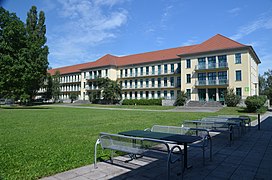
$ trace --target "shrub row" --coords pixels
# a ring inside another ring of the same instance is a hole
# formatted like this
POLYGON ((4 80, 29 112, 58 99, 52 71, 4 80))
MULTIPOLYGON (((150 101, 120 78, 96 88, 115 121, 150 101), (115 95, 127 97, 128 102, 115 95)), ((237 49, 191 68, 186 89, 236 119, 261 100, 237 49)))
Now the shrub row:
POLYGON ((122 105, 162 105, 162 99, 124 99, 122 103, 122 105))
POLYGON ((264 105, 267 99, 266 96, 259 96, 253 95, 255 96, 248 96, 245 101, 245 103, 247 107, 248 112, 258 112, 258 110, 264 109, 264 105))

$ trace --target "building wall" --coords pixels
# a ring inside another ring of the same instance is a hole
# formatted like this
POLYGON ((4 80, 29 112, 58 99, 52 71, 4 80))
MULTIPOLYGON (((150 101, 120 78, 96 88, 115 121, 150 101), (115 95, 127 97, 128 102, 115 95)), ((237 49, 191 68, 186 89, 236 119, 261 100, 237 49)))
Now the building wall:
POLYGON ((92 85, 95 80, 96 76, 103 77, 103 78, 107 77, 113 80, 117 80, 122 86, 122 98, 134 99, 147 98, 155 98, 176 99, 178 93, 181 91, 185 92, 190 91, 192 100, 199 100, 199 96, 198 93, 199 89, 206 89, 206 96, 208 101, 208 89, 216 89, 216 100, 220 99, 219 88, 233 88, 236 92, 240 87, 243 100, 248 96, 258 94, 258 84, 258 64, 249 50, 237 50, 233 51, 228 51, 217 53, 205 53, 193 56, 183 57, 180 59, 159 61, 150 63, 120 67, 114 67, 112 66, 86 69, 79 73, 74 73, 61 75, 61 99, 68 99, 70 93, 78 92, 78 98, 82 100, 88 100, 88 92, 97 91, 98 89, 92 85), (202 57, 206 57, 206 65, 208 61, 207 57, 216 56, 216 63, 218 63, 218 56, 221 56, 226 54, 228 68, 203 70, 199 71, 198 69, 198 58, 202 57), (227 71, 227 85, 220 86, 216 85, 203 86, 199 86, 198 73, 206 73, 206 80, 208 77, 208 72, 216 72, 216 84, 218 81, 218 72, 222 71, 227 71), (236 72, 241 70, 241 81, 236 81, 236 72), (241 63, 236 63, 236 54, 241 53, 241 63), (187 75, 191 76, 191 82, 187 84, 187 75), (190 59, 190 67, 187 68, 187 59, 190 59), (143 74, 141 74, 141 68, 143 68, 143 74), (146 68, 148 68, 148 75, 146 72, 146 68), (165 66, 168 69, 165 71, 165 66), (153 66, 154 68, 154 75, 153 72, 153 66))

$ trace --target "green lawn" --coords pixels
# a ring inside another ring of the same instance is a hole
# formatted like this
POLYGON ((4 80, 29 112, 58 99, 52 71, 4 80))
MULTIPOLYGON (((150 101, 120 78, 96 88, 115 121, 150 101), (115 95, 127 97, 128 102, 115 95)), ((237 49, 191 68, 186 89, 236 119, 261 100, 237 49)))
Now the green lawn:
POLYGON ((153 112, 133 111, 105 110, 77 108, 48 107, 50 108, 20 109, 0 109, 0 179, 35 179, 85 165, 93 163, 94 145, 99 133, 104 132, 116 133, 122 131, 136 129, 142 129, 150 127, 154 124, 176 125, 180 125, 182 120, 197 119, 202 117, 223 114, 240 114, 236 108, 225 108, 216 113, 153 112))
POLYGON ((109 108, 114 108, 131 109, 140 109, 157 110, 168 110, 173 109, 176 107, 174 106, 157 106, 153 105, 155 106, 139 105, 134 105, 136 106, 132 105, 109 105, 93 104, 83 104, 78 106, 82 106, 96 107, 109 108))

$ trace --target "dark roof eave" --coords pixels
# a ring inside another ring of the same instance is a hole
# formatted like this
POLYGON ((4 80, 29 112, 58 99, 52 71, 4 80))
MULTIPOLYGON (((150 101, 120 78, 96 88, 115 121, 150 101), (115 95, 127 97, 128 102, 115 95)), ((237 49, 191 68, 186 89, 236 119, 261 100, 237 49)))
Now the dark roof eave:
POLYGON ((98 68, 105 67, 117 67, 117 65, 102 65, 100 66, 96 66, 84 68, 79 69, 82 71, 85 70, 98 68))
POLYGON ((180 58, 190 56, 200 55, 206 53, 216 53, 226 51, 239 50, 244 49, 248 49, 248 46, 244 46, 246 47, 237 47, 233 48, 221 49, 209 51, 204 51, 192 53, 181 54, 177 54, 177 56, 182 57, 180 58))
POLYGON ((152 61, 142 62, 130 64, 122 65, 117 66, 119 67, 123 67, 130 66, 139 65, 144 64, 142 65, 147 64, 159 62, 169 61, 180 60, 180 59, 177 55, 177 58, 165 59, 158 60, 152 61))

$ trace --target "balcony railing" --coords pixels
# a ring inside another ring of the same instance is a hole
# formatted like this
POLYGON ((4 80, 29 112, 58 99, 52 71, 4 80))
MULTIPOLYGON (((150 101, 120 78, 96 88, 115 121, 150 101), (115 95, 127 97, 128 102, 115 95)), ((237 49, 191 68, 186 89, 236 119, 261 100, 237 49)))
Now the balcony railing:
POLYGON ((146 77, 151 76, 166 75, 176 74, 181 73, 180 69, 176 69, 175 71, 168 70, 170 71, 165 72, 161 70, 162 71, 153 71, 155 72, 149 71, 147 74, 145 71, 141 73, 141 72, 138 71, 137 75, 136 73, 132 73, 122 74, 123 75, 119 74, 118 77, 119 78, 123 78, 138 77, 146 77))
POLYGON ((194 85, 199 86, 215 86, 213 85, 219 86, 217 85, 221 86, 219 85, 224 86, 229 84, 229 83, 228 79, 218 79, 214 80, 202 80, 196 81, 196 84, 194 85))
POLYGON ((85 89, 88 90, 99 90, 98 86, 94 86, 92 85, 93 86, 86 85, 85 89))
POLYGON ((153 87, 152 84, 147 85, 149 86, 143 85, 144 86, 138 85, 126 85, 128 86, 123 85, 122 88, 123 90, 132 89, 150 89, 165 88, 177 88, 181 86, 179 84, 173 85, 165 86, 155 83, 153 87))
POLYGON ((91 75, 88 75, 84 78, 88 80, 92 80, 103 77, 105 78, 109 76, 94 75, 90 76, 91 75))
POLYGON ((68 80, 64 81, 66 80, 61 80, 60 82, 61 84, 68 83, 78 83, 82 81, 79 79, 69 79, 71 80, 68 80))
POLYGON ((224 62, 225 63, 214 63, 202 64, 196 65, 195 70, 202 70, 217 69, 224 68, 228 68, 228 63, 224 62))

